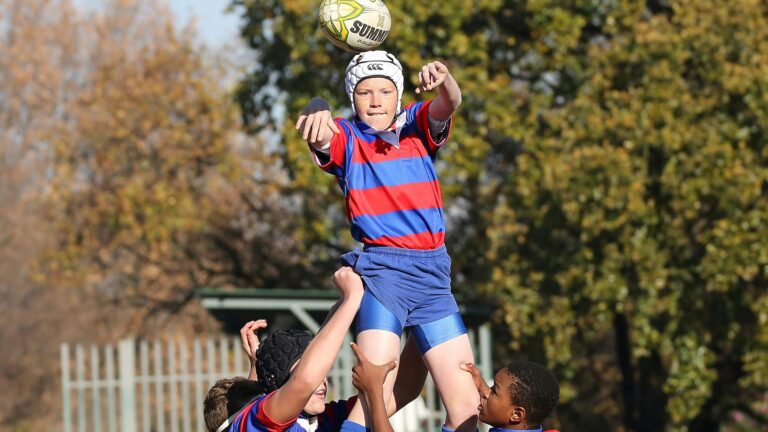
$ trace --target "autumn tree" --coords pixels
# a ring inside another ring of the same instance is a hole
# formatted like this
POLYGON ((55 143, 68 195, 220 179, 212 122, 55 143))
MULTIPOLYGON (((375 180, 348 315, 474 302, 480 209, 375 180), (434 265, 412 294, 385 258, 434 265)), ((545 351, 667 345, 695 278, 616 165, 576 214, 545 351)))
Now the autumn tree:
MULTIPOLYGON (((85 38, 93 54, 85 71, 87 85, 76 94, 70 106, 70 120, 54 142, 55 175, 51 214, 57 221, 57 231, 61 236, 60 245, 50 259, 52 274, 78 286, 88 297, 130 314, 134 330, 145 323, 146 314, 158 318, 177 312, 188 303, 191 293, 188 283, 207 284, 208 268, 196 248, 196 236, 208 228, 206 223, 214 211, 210 194, 218 177, 228 175, 235 165, 228 151, 228 139, 233 128, 231 112, 204 65, 200 53, 193 49, 188 35, 178 34, 170 23, 170 16, 138 2, 114 2, 111 6, 95 13, 91 37, 85 38)), ((113 314, 119 321, 127 318, 113 314)))
POLYGON ((66 1, 34 1, 0 0, 0 300, 0 314, 3 318, 3 325, 0 329, 0 365, 0 387, 10 390, 0 400, 0 429, 5 430, 7 425, 28 426, 39 411, 31 401, 55 407, 55 365, 51 361, 57 347, 50 343, 51 333, 69 334, 64 324, 67 311, 62 293, 35 278, 35 263, 42 252, 52 244, 51 233, 45 217, 45 192, 49 184, 46 169, 50 167, 50 153, 46 148, 63 119, 63 98, 73 87, 74 63, 70 60, 76 51, 74 36, 77 28, 75 12, 66 1))
POLYGON ((231 90, 223 78, 232 73, 231 65, 214 61, 228 56, 208 51, 196 42, 194 27, 177 28, 169 11, 159 3, 130 0, 111 0, 87 10, 66 0, 0 0, 0 298, 0 313, 5 321, 0 333, 0 384, 14 395, 0 399, 0 429, 50 427, 58 418, 58 343, 63 342, 98 343, 124 336, 149 337, 175 330, 198 333, 216 329, 192 295, 193 289, 207 286, 230 287, 310 286, 317 282, 316 269, 306 267, 300 240, 292 237, 296 200, 285 190, 287 177, 264 139, 242 135, 231 90), (38 411, 41 405, 51 408, 45 416, 38 411))
MULTIPOLYGON (((451 145, 442 152, 440 173, 447 205, 449 249, 453 257, 456 289, 482 294, 497 305, 506 348, 500 356, 518 355, 547 363, 563 381, 563 398, 557 415, 563 429, 712 431, 729 422, 731 414, 738 411, 764 427, 768 422, 757 406, 768 388, 768 340, 766 156, 768 6, 759 0, 546 1, 475 1, 412 2, 388 1, 394 26, 383 47, 397 54, 406 69, 406 99, 412 99, 417 68, 428 59, 446 59, 464 94, 451 145)), ((316 27, 316 1, 235 0, 232 5, 248 20, 241 33, 259 58, 251 74, 243 79, 239 96, 244 119, 251 128, 282 127, 281 156, 297 189, 305 189, 303 236, 332 251, 350 243, 333 181, 311 165, 305 145, 292 129, 295 115, 315 94, 328 99, 338 114, 348 114, 342 73, 349 57, 330 45, 316 27), (285 117, 273 104, 285 103, 285 117)))
POLYGON ((55 178, 51 212, 57 221, 60 245, 50 258, 52 274, 84 290, 83 294, 127 315, 111 314, 122 323, 130 322, 129 328, 140 333, 155 332, 168 321, 200 314, 193 297, 194 288, 213 286, 289 286, 293 283, 307 285, 315 282, 298 265, 304 258, 293 250, 297 242, 291 238, 291 197, 281 194, 284 175, 271 156, 267 144, 258 138, 247 138, 239 133, 236 112, 229 90, 218 83, 223 71, 206 62, 203 50, 196 49, 192 33, 175 30, 168 14, 140 1, 115 1, 94 17, 92 38, 86 40, 94 53, 87 66, 86 86, 72 99, 70 121, 55 140, 55 178))

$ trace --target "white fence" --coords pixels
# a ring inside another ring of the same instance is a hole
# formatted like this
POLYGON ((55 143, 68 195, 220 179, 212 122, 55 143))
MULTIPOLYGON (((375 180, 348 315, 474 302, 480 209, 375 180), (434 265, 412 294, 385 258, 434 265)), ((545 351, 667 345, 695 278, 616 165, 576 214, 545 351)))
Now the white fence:
MULTIPOLYGON (((247 376, 249 365, 238 338, 173 340, 136 343, 130 339, 121 340, 117 345, 91 346, 61 344, 61 353, 63 420, 64 431, 180 432, 205 431, 202 402, 207 391, 219 378, 237 375, 247 376)), ((444 412, 436 395, 433 381, 428 377, 421 397, 407 406, 392 419, 393 429, 399 432, 439 431, 444 417, 444 412)), ((347 398, 355 393, 349 372, 353 364, 353 355, 345 343, 329 376, 330 384, 328 400, 347 398)), ((479 339, 472 330, 470 335, 480 367, 487 379, 490 372, 490 335, 488 326, 479 329, 479 339)))

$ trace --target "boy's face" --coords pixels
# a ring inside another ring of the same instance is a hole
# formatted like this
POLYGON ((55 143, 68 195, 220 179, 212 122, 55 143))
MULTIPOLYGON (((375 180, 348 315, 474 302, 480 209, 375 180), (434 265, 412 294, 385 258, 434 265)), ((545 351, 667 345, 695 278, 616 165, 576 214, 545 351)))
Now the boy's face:
POLYGON ((310 415, 319 415, 325 411, 325 399, 327 392, 327 379, 324 379, 323 381, 310 398, 304 407, 304 412, 310 415))
POLYGON ((503 368, 497 372, 494 378, 494 385, 484 394, 481 393, 481 401, 479 409, 479 417, 481 421, 494 427, 504 428, 522 422, 519 412, 520 408, 512 405, 512 399, 510 393, 510 387, 513 378, 507 369, 503 368))
POLYGON ((392 123, 395 115, 398 101, 398 93, 395 85, 390 79, 379 77, 371 77, 363 80, 358 83, 354 91, 354 101, 356 110, 360 119, 373 128, 381 130, 387 129, 392 123))

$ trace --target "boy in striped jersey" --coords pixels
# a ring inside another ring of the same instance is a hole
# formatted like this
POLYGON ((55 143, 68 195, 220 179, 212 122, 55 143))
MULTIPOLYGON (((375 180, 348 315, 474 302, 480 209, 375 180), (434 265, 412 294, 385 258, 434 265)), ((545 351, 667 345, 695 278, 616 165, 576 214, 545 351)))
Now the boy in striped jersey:
MULTIPOLYGON (((403 327, 410 327, 422 354, 422 358, 436 383, 447 412, 444 430, 474 431, 476 427, 478 397, 471 379, 458 368, 461 363, 474 361, 469 341, 450 286, 450 259, 444 247, 445 230, 442 197, 434 165, 439 150, 450 134, 452 114, 461 103, 461 93, 457 83, 443 63, 436 61, 424 65, 420 71, 417 94, 437 89, 437 97, 429 101, 412 103, 401 109, 404 79, 401 65, 393 55, 383 51, 368 51, 355 56, 346 69, 345 85, 354 113, 354 119, 332 118, 327 102, 319 98, 313 99, 299 117, 296 126, 310 146, 315 161, 323 170, 336 176, 345 198, 352 236, 365 247, 342 256, 343 264, 352 267, 365 280, 366 290, 358 316, 357 339, 361 352, 374 364, 385 364, 397 359, 403 327)), ((344 427, 348 430, 358 430, 371 423, 364 399, 357 403, 344 427)), ((384 400, 388 400, 396 374, 389 374, 384 385, 384 400)))

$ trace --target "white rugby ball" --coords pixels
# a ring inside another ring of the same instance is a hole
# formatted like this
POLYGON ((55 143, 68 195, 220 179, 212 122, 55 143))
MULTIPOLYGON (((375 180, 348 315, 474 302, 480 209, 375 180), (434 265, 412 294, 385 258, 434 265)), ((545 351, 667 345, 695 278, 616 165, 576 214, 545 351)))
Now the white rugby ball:
POLYGON ((326 37, 336 46, 347 51, 356 53, 376 49, 386 38, 391 28, 391 17, 387 6, 380 0, 322 0, 319 11, 319 25, 326 37))

